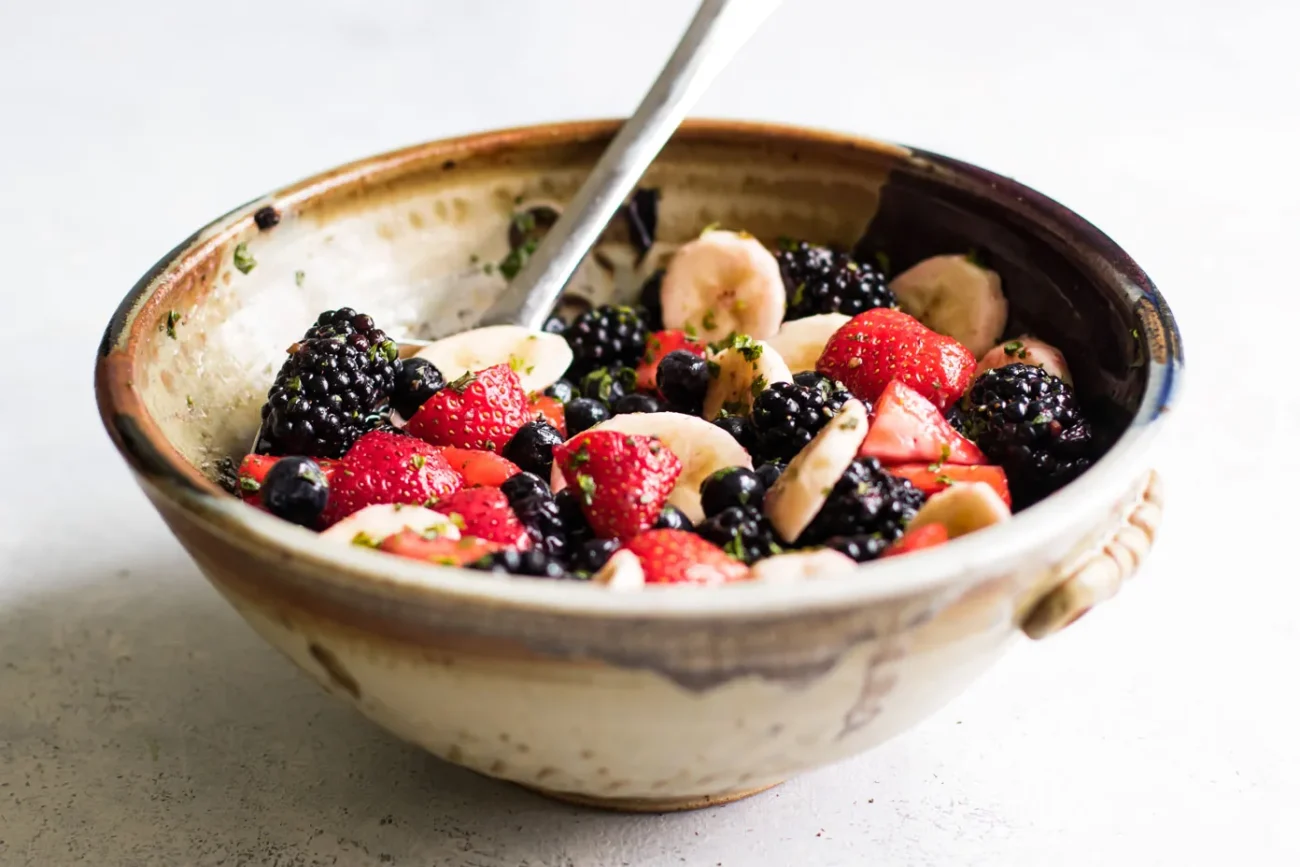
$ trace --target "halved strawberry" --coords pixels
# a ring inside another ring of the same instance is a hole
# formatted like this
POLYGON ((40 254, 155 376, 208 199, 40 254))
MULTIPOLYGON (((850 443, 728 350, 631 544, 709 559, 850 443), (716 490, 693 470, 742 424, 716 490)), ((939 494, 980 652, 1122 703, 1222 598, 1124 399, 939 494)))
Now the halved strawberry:
POLYGON ((441 565, 462 566, 503 549, 501 545, 471 536, 463 536, 459 539, 438 538, 428 539, 411 529, 407 529, 387 537, 379 544, 379 550, 407 558, 431 562, 441 565))
POLYGON ((408 432, 432 444, 472 449, 486 449, 501 452, 519 428, 531 420, 527 397, 516 374, 508 364, 499 364, 477 372, 467 373, 438 391, 420 407, 405 427, 408 432))
POLYGON ((949 463, 930 464, 904 464, 886 467, 889 473, 906 479, 927 496, 937 493, 958 482, 985 482, 1000 496, 1007 505, 1011 507, 1011 496, 1006 473, 1001 467, 988 465, 966 466, 949 463))
POLYGON ((949 535, 945 527, 941 524, 928 524, 907 531, 881 554, 882 558, 900 555, 940 545, 949 540, 949 535))
POLYGON ((487 451, 444 446, 436 448, 446 459, 451 467, 462 476, 466 487, 498 487, 507 479, 520 472, 520 468, 500 455, 487 451))
POLYGON ((682 470, 682 462, 656 437, 621 433, 613 430, 588 430, 553 448, 554 466, 559 468, 567 484, 579 494, 582 510, 597 535, 605 538, 628 539, 650 528, 657 520, 682 470))
POLYGON ((860 456, 875 456, 885 465, 908 463, 952 463, 965 465, 984 464, 988 461, 978 447, 953 429, 936 406, 916 391, 898 380, 892 380, 877 400, 867 435, 859 451, 860 456))
POLYGON ((659 529, 643 533, 627 541, 623 547, 636 555, 640 562, 646 583, 713 585, 743 580, 751 576, 749 568, 739 561, 729 556, 720 548, 690 532, 672 529, 659 529))
MULTIPOLYGON (((280 456, 249 454, 242 459, 237 474, 239 494, 244 501, 258 508, 263 508, 260 492, 261 485, 273 465, 279 460, 280 456)), ((336 460, 317 458, 315 461, 320 468, 327 483, 331 483, 340 463, 336 460)))
POLYGON ((707 352, 705 346, 689 338, 683 330, 665 330, 652 333, 647 340, 645 353, 642 361, 636 368, 637 379, 636 386, 638 390, 655 393, 657 388, 656 379, 657 371, 660 360, 669 353, 676 350, 684 350, 703 358, 707 352))
POLYGON ((564 405, 556 398, 544 395, 533 397, 530 403, 529 412, 534 419, 545 421, 557 430, 562 438, 567 437, 564 409, 564 405))
POLYGON ((328 526, 368 505, 397 503, 420 505, 449 496, 463 487, 462 477, 452 469, 438 449, 414 437, 382 431, 371 431, 363 436, 350 448, 333 474, 328 502, 323 517, 323 525, 328 526))
POLYGON ((505 495, 497 488, 466 488, 438 502, 435 510, 447 515, 468 535, 518 550, 526 550, 532 546, 532 539, 514 511, 505 495))

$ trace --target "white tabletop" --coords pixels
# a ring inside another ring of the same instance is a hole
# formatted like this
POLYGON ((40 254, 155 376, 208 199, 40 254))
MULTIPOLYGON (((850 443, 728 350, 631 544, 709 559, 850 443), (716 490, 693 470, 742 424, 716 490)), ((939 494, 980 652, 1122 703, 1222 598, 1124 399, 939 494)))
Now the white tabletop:
POLYGON ((692 0, 451 2, 380 0, 5 3, 0 11, 0 438, 0 864, 558 867, 562 865, 1152 865, 1300 863, 1297 663, 1300 659, 1300 576, 1280 541, 1297 533, 1295 434, 1300 418, 1291 345, 1300 289, 1294 263, 1300 214, 1300 79, 1294 59, 1296 3, 968 2, 893 3, 789 1, 712 89, 696 113, 814 124, 916 144, 1001 170, 1076 208, 1123 244, 1163 288, 1184 329, 1191 368, 1164 462, 1169 499, 1166 527, 1146 570, 1118 598, 1052 641, 1021 644, 988 676, 927 722, 873 752, 726 808, 662 817, 619 816, 568 808, 438 762, 390 738, 317 689, 251 632, 205 582, 136 489, 100 427, 90 391, 94 348, 112 309, 142 271, 205 220, 290 179, 394 146, 482 128, 629 112, 689 18, 692 0))

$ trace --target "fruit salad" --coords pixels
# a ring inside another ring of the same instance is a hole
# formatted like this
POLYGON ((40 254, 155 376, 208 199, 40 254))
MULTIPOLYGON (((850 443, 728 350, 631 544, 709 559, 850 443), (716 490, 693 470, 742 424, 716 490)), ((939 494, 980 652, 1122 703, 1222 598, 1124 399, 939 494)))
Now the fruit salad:
MULTIPOLYGON (((872 561, 930 548, 1003 521, 1085 472, 1098 451, 1061 351, 1029 335, 1009 337, 1007 304, 998 274, 967 254, 935 256, 891 277, 885 265, 807 241, 782 241, 772 249, 747 232, 711 227, 680 247, 645 281, 634 304, 603 303, 548 320, 540 332, 509 325, 473 329, 405 351, 368 316, 348 308, 324 312, 290 347, 267 396, 254 448, 238 465, 230 486, 250 505, 318 533, 322 540, 430 563, 548 579, 592 581, 612 589, 817 579, 872 561)), ((515 253, 526 256, 534 241, 522 236, 515 253)))

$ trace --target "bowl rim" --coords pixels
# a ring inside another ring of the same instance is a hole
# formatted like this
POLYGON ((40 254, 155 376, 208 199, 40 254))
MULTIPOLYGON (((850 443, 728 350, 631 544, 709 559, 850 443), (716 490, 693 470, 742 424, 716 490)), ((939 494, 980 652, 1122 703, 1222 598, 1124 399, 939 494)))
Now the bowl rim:
POLYGON ((351 546, 321 546, 315 533, 251 508, 206 478, 164 438, 131 385, 131 356, 141 318, 187 265, 249 228, 256 210, 269 203, 292 207, 379 176, 441 159, 609 140, 622 119, 585 120, 498 129, 418 144, 358 159, 324 171, 250 201, 209 222, 158 260, 124 297, 106 327, 96 359, 95 388, 101 419, 116 447, 146 490, 166 498, 222 539, 266 559, 292 559, 302 564, 303 579, 279 578, 308 593, 323 592, 362 608, 388 610, 397 602, 408 617, 451 602, 576 615, 652 618, 784 616, 864 605, 876 600, 948 586, 956 591, 993 570, 1008 569, 1044 539, 1054 538, 1084 517, 1101 515, 1113 505, 1115 491, 1136 481, 1156 435, 1180 390, 1183 362, 1182 340, 1171 310, 1144 271, 1115 242, 1074 211, 1017 181, 965 162, 917 148, 819 128, 758 121, 686 119, 673 138, 678 141, 818 146, 878 154, 1016 210, 1078 253, 1086 252, 1095 272, 1121 288, 1134 306, 1139 324, 1136 336, 1148 361, 1143 395, 1131 424, 1083 478, 1001 524, 908 557, 872 562, 838 575, 797 583, 744 582, 716 587, 649 586, 637 593, 621 593, 584 582, 555 582, 421 563, 351 546), (870 580, 858 573, 869 567, 870 580))

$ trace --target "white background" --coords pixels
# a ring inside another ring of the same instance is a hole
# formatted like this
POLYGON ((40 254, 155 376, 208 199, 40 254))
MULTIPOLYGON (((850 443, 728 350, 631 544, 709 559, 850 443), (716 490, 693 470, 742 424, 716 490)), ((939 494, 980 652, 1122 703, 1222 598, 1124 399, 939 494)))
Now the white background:
POLYGON ((874 752, 728 808, 666 817, 625 817, 569 809, 439 763, 389 738, 310 685, 254 636, 205 583, 133 486, 98 423, 90 391, 94 349, 109 314, 140 273, 204 221, 273 187, 346 160, 417 141, 503 125, 628 113, 685 26, 691 0, 167 2, 0 3, 0 757, 0 865, 464 865, 468 867, 791 864, 1154 865, 1299 863, 1298 569, 1282 547, 1296 536, 1296 318, 1300 80, 1293 39, 1300 23, 1295 2, 944 0, 923 4, 789 0, 709 93, 696 113, 822 125, 928 147, 1013 175, 1077 209, 1124 245, 1163 288, 1185 331, 1189 384, 1163 458, 1170 498, 1165 531, 1146 571, 1116 599, 1053 641, 1020 644, 1000 666, 942 713, 874 752))

